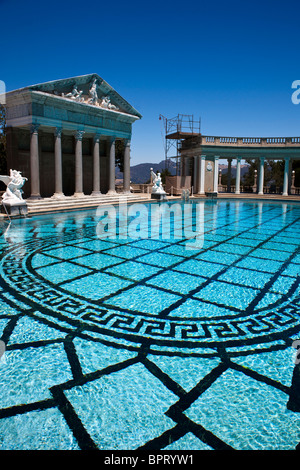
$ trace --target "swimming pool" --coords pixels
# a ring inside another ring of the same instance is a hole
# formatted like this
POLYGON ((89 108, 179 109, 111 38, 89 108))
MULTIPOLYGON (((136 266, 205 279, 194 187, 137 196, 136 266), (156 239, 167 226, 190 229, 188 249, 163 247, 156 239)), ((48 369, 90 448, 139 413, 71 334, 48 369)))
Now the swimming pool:
POLYGON ((95 210, 35 217, 4 223, 1 241, 0 338, 6 343, 6 352, 0 363, 0 449, 153 449, 176 450, 232 449, 295 449, 300 441, 300 406, 289 395, 296 390, 292 379, 296 363, 293 342, 299 338, 300 205, 274 202, 227 200, 207 201, 195 200, 187 205, 182 203, 164 204, 166 208, 177 209, 163 214, 169 230, 158 231, 160 220, 153 216, 156 204, 126 206, 126 214, 118 207, 108 217, 95 210), (183 224, 181 232, 177 230, 179 220, 183 224))

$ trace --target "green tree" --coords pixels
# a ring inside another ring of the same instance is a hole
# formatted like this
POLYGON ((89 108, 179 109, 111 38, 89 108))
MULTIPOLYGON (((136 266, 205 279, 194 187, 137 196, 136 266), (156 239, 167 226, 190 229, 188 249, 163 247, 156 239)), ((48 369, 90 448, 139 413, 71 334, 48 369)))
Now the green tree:
POLYGON ((115 158, 116 166, 118 166, 120 171, 123 172, 124 172, 124 159, 125 145, 124 141, 120 140, 116 140, 115 145, 115 158))
POLYGON ((165 184, 166 180, 166 176, 172 176, 172 175, 168 168, 166 168, 161 171, 161 176, 162 184, 165 184))

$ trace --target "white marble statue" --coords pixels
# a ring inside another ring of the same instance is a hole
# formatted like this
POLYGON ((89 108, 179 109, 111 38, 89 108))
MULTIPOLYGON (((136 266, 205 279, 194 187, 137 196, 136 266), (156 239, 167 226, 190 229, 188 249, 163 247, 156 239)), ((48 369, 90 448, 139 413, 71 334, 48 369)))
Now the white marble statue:
POLYGON ((110 102, 110 98, 107 96, 105 97, 103 97, 101 102, 100 106, 106 109, 116 110, 120 109, 118 108, 110 102))
POLYGON ((89 94, 91 98, 88 100, 89 104, 97 105, 96 104, 98 103, 97 86, 97 81, 95 78, 94 80, 91 87, 89 91, 89 94))
POLYGON ((21 188, 22 188, 27 179, 26 177, 23 177, 19 171, 10 169, 10 176, 0 175, 0 180, 6 184, 6 190, 2 197, 4 203, 12 204, 19 203, 24 201, 22 195, 23 192, 21 188))
POLYGON ((153 182, 152 193, 161 194, 166 194, 164 190, 162 185, 161 174, 159 173, 156 174, 154 173, 152 168, 149 170, 151 171, 152 181, 153 182))
POLYGON ((77 102, 83 102, 84 100, 84 98, 82 96, 83 91, 78 91, 76 84, 73 88, 72 92, 66 94, 62 93, 62 97, 66 97, 71 99, 77 102))

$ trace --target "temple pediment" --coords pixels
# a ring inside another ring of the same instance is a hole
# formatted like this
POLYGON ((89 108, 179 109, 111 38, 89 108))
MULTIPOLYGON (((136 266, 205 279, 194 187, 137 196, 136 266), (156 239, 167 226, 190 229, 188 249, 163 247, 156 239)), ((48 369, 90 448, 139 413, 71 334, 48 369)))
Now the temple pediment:
POLYGON ((136 110, 123 98, 104 80, 98 74, 90 74, 66 79, 57 80, 30 86, 28 89, 45 93, 60 97, 68 101, 87 104, 96 107, 116 112, 120 112, 136 116, 141 119, 142 115, 136 110))

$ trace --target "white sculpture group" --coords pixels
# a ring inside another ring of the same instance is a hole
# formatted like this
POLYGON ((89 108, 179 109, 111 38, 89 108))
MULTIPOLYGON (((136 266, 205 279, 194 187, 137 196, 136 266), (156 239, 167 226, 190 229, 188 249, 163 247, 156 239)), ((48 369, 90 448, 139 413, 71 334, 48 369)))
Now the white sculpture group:
POLYGON ((89 97, 83 95, 83 91, 78 91, 77 85, 74 85, 73 90, 66 94, 62 93, 62 97, 70 99, 74 101, 79 102, 90 104, 101 107, 105 109, 114 110, 118 110, 119 108, 111 103, 109 96, 103 96, 100 101, 98 96, 97 89, 97 79, 94 79, 91 86, 89 90, 89 97))
POLYGON ((150 170, 153 184, 151 197, 153 198, 162 200, 166 198, 166 193, 163 188, 162 184, 161 175, 159 172, 156 175, 153 171, 153 168, 150 169, 150 170))
POLYGON ((0 180, 6 184, 6 190, 3 195, 2 199, 5 204, 9 204, 11 205, 24 202, 22 195, 23 192, 21 188, 22 188, 27 179, 26 177, 23 177, 19 171, 10 169, 10 175, 0 175, 0 180))

